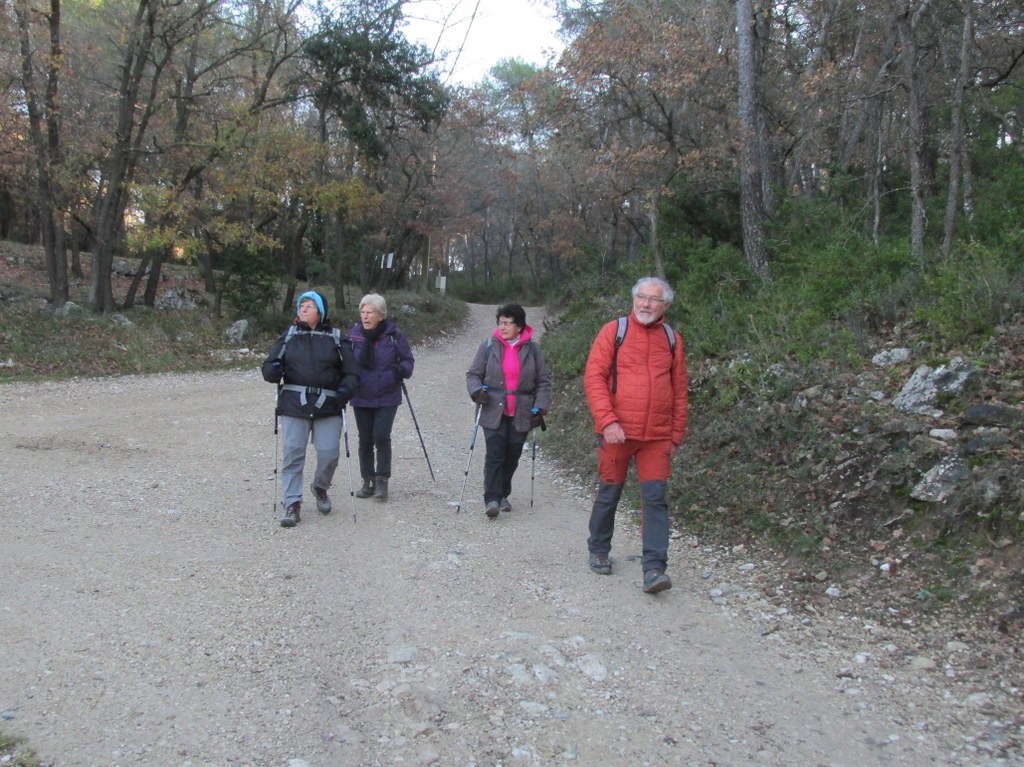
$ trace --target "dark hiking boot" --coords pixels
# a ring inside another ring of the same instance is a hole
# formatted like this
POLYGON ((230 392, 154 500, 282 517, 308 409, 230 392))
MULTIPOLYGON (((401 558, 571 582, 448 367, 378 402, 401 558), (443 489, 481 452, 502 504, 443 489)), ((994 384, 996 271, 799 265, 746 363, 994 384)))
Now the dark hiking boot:
POLYGON ((643 585, 643 592, 653 594, 670 589, 672 585, 670 578, 660 569, 652 569, 644 572, 643 585))
POLYGON ((485 513, 487 517, 492 519, 498 517, 500 510, 500 506, 498 501, 491 501, 486 504, 485 513))
POLYGON ((311 490, 314 494, 316 499, 316 505, 317 509, 320 513, 325 515, 330 513, 332 509, 332 504, 327 494, 326 490, 318 488, 315 484, 311 484, 311 490))
POLYGON ((280 525, 287 528, 294 527, 300 520, 300 516, 301 502, 294 502, 286 508, 284 515, 280 518, 280 525))
POLYGON ((512 508, 508 498, 502 498, 499 502, 499 508, 501 512, 511 512, 512 508))
POLYGON ((592 572, 601 575, 610 575, 612 572, 612 563, 607 553, 590 553, 589 558, 589 566, 592 572))
POLYGON ((363 499, 371 497, 374 493, 374 482, 371 478, 363 477, 363 484, 361 488, 355 492, 355 497, 358 498, 363 499))
POLYGON ((377 476, 375 480, 375 484, 373 493, 373 497, 380 501, 387 501, 389 493, 388 486, 389 478, 384 476, 377 476))

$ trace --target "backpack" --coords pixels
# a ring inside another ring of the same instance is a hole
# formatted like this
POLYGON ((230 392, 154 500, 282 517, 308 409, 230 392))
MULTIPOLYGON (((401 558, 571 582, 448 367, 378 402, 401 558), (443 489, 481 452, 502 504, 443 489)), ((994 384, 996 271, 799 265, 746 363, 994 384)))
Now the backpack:
MULTIPOLYGON (((314 330, 303 331, 315 335, 329 335, 334 339, 339 355, 343 359, 341 348, 341 343, 342 337, 339 329, 332 327, 330 331, 314 330)), ((279 360, 284 358, 288 342, 298 331, 298 326, 292 324, 288 329, 280 351, 277 358, 279 360)))
MULTIPOLYGON (((624 316, 618 318, 617 323, 616 334, 610 374, 611 382, 610 392, 614 395, 617 391, 617 357, 619 348, 624 341, 628 327, 628 317, 624 316)), ((673 361, 673 366, 675 363, 675 357, 674 353, 676 344, 676 335, 673 329, 668 324, 663 322, 663 327, 666 333, 673 361)))

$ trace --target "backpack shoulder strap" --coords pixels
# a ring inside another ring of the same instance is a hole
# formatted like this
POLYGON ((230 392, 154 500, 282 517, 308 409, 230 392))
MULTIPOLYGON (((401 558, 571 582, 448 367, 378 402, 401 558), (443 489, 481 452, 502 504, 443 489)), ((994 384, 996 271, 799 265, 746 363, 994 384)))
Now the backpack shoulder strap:
MULTIPOLYGON (((287 344, 298 331, 297 325, 292 325, 287 330, 284 341, 279 352, 277 359, 281 359, 284 357, 287 344)), ((333 338, 340 355, 341 352, 342 338, 340 329, 332 327, 328 334, 333 338)), ((323 331, 313 330, 307 332, 313 335, 328 335, 323 331)))
POLYGON ((618 318, 610 374, 611 385, 610 386, 610 392, 614 395, 617 391, 617 357, 619 349, 623 342, 628 328, 628 317, 624 316, 618 318))
POLYGON ((624 316, 618 318, 615 340, 615 344, 616 350, 623 343, 628 327, 628 317, 624 316))
POLYGON ((663 323, 663 326, 667 335, 668 341, 670 347, 670 351, 672 352, 674 358, 674 352, 676 344, 676 335, 674 330, 667 323, 663 323))
POLYGON ((503 353, 501 348, 494 343, 494 335, 488 335, 486 342, 486 348, 485 357, 493 352, 496 355, 500 362, 501 357, 503 353))
POLYGON ((288 343, 297 331, 297 326, 293 324, 288 329, 285 335, 284 341, 281 346, 277 359, 280 360, 284 358, 286 349, 288 343))

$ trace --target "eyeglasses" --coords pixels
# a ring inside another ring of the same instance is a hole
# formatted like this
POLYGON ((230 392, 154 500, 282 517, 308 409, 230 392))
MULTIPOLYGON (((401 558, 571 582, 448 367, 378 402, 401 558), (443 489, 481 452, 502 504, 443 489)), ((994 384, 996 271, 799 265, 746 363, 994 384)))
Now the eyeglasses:
POLYGON ((634 300, 641 303, 645 303, 658 304, 663 303, 667 300, 661 297, 638 294, 634 296, 634 300))
POLYGON ((500 326, 504 326, 506 327, 511 326, 515 326, 516 324, 513 320, 499 320, 497 324, 500 326))

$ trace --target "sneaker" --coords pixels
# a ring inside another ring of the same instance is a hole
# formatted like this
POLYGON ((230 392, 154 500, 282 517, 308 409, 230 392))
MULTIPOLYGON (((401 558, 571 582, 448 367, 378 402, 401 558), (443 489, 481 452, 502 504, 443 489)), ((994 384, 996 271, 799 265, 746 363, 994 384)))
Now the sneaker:
POLYGON ((589 558, 589 565, 592 572, 601 575, 610 575, 612 572, 612 563, 607 553, 590 553, 589 558))
POLYGON ((511 512, 512 508, 510 503, 507 498, 502 498, 499 502, 499 508, 501 512, 511 512))
POLYGON ((300 510, 301 506, 300 502, 294 502, 286 508, 285 512, 280 521, 280 525, 287 528, 294 527, 300 520, 300 510))
POLYGON ((670 579, 661 569, 652 569, 644 572, 643 585, 643 591, 646 593, 658 593, 669 589, 673 586, 670 579))
POLYGON ((326 490, 318 488, 315 484, 311 484, 310 489, 314 493, 316 500, 316 506, 318 511, 322 514, 329 514, 332 509, 332 504, 327 494, 326 490))
POLYGON ((500 506, 498 501, 489 501, 486 505, 485 513, 487 517, 492 519, 497 517, 499 514, 500 506))

